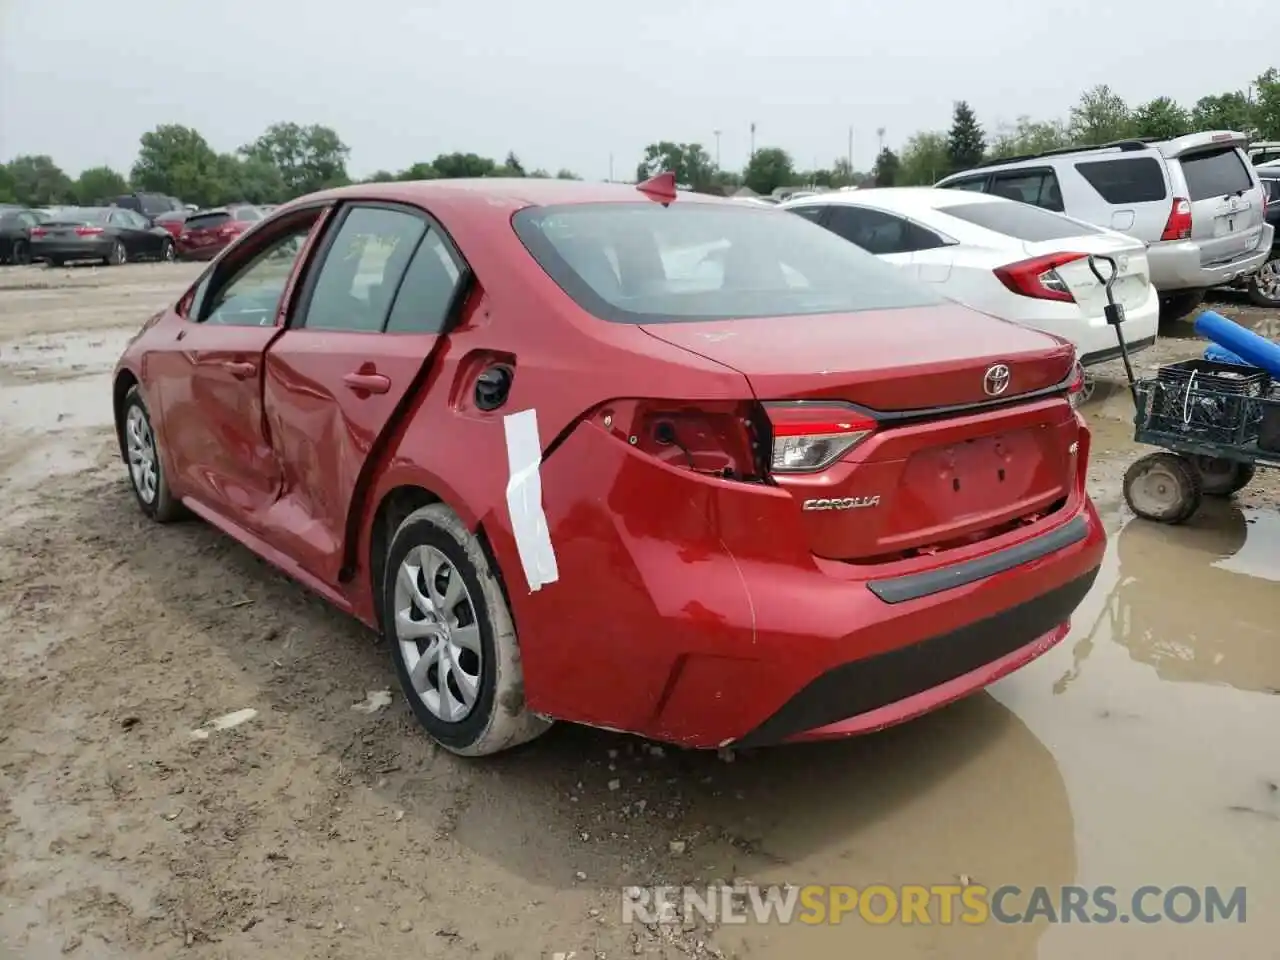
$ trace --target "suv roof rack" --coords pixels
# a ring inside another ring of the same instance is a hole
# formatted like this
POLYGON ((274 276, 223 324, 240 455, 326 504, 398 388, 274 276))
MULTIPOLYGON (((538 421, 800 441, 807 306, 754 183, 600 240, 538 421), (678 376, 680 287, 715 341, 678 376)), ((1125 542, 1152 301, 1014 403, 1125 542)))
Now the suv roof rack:
POLYGON ((1149 145, 1166 138, 1143 137, 1139 138, 1128 138, 1095 145, 1073 146, 1058 148, 1041 152, 986 160, 970 169, 980 169, 993 166, 1048 157, 1117 149, 1121 152, 1131 152, 1146 149, 1149 145))

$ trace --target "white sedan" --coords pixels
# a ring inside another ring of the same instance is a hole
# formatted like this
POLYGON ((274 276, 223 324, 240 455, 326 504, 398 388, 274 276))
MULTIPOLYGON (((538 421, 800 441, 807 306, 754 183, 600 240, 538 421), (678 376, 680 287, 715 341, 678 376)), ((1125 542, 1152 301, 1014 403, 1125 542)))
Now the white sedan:
POLYGON ((1057 335, 1074 343, 1082 365, 1088 367, 1119 356, 1115 330, 1105 322, 1105 290, 1088 265, 1088 254, 1104 254, 1116 260, 1118 274, 1112 291, 1125 310, 1124 334, 1131 353, 1153 346, 1158 332, 1159 298, 1151 283, 1145 243, 1032 205, 985 194, 915 187, 863 189, 855 192, 829 193, 787 201, 779 206, 815 222, 866 250, 911 271, 922 281, 938 285, 943 296, 1000 318, 1057 335))

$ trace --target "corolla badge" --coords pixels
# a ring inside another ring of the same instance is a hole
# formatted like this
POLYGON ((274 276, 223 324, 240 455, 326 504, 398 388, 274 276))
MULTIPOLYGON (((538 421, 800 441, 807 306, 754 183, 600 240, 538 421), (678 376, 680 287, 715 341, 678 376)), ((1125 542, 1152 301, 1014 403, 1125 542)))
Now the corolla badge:
POLYGON ((821 498, 804 500, 802 507, 803 511, 820 511, 845 510, 874 507, 880 504, 880 495, 840 498, 821 498))
POLYGON ((1005 364, 995 364, 988 368, 984 376, 983 385, 986 394, 993 397, 1002 395, 1007 389, 1011 379, 1010 368, 1005 364))

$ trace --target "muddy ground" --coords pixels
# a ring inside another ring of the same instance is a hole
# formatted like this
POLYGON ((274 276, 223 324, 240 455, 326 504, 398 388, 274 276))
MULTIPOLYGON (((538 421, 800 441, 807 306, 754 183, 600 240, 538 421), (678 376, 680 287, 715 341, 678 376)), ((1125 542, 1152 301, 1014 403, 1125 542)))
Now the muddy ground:
MULTIPOLYGON (((653 751, 638 740, 567 726, 513 755, 469 763, 432 749, 396 693, 389 660, 367 633, 199 521, 161 529, 144 521, 133 503, 111 437, 108 372, 128 334, 195 275, 184 265, 133 265, 116 269, 0 269, 0 617, 0 957, 156 958, 605 957, 899 958, 1274 957, 1280 937, 1280 484, 1264 477, 1233 503, 1216 503, 1182 529, 1132 521, 1120 498, 1120 476, 1140 451, 1130 442, 1128 395, 1106 383, 1086 409, 1095 430, 1093 490, 1113 537, 1103 572, 1064 645, 987 692, 909 726, 854 741, 733 755, 653 751), (1033 884, 1247 886, 1246 924, 932 926, 701 926, 649 929, 622 924, 618 889, 624 885, 740 879, 764 882, 1033 884), (209 721, 240 710, 257 712, 235 728, 208 730, 209 721)), ((1189 334, 1141 356, 1142 367, 1200 351, 1189 334)), ((1229 302, 1218 308, 1270 330, 1271 317, 1229 302)))

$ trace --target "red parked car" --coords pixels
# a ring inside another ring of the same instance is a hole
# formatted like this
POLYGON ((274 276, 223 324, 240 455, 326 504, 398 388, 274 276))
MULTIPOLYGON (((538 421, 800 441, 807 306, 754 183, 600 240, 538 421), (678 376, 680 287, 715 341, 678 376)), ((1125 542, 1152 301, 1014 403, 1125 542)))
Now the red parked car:
POLYGON ((120 445, 141 510, 159 522, 193 511, 385 636, 412 711, 434 739, 459 755, 489 754, 535 737, 556 718, 703 748, 842 736, 888 727, 982 688, 1060 642, 1100 566, 1105 533, 1084 488, 1090 434, 1071 401, 1082 380, 1067 342, 964 309, 818 226, 781 211, 683 193, 666 177, 635 187, 562 181, 463 180, 356 185, 288 203, 225 251, 175 305, 151 318, 126 349, 115 374, 113 399, 120 445))
MULTIPOLYGON (((179 258, 189 260, 211 260, 242 233, 262 219, 262 215, 254 206, 239 205, 223 208, 200 211, 186 216, 177 235, 177 251, 179 258)), ((168 228, 170 224, 160 224, 168 228)))
POLYGON ((185 222, 190 215, 189 211, 181 210, 163 212, 153 219, 154 224, 167 230, 171 235, 176 243, 184 229, 185 222))

